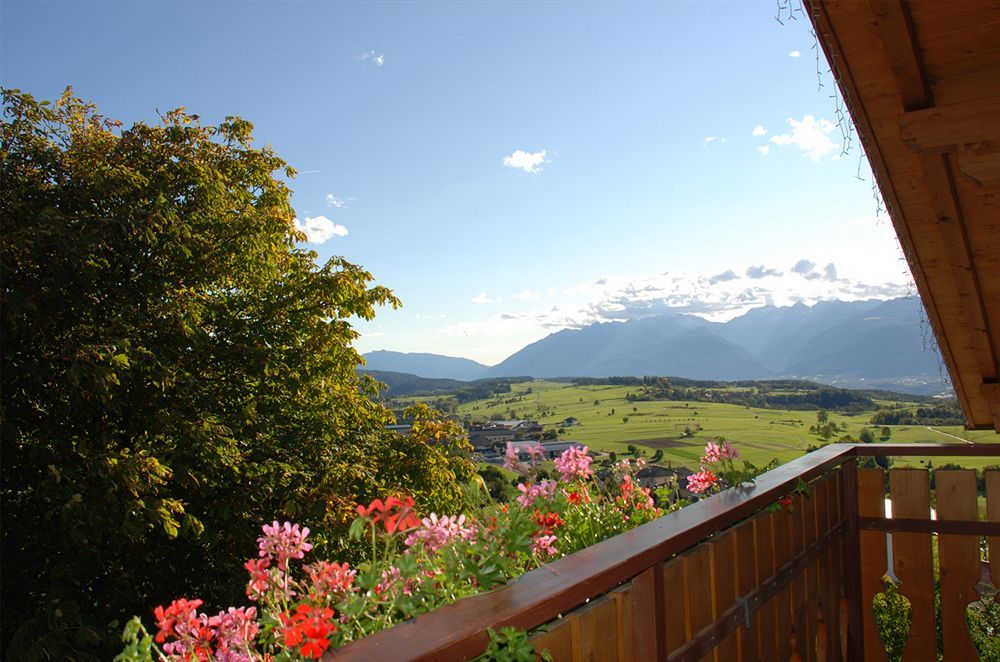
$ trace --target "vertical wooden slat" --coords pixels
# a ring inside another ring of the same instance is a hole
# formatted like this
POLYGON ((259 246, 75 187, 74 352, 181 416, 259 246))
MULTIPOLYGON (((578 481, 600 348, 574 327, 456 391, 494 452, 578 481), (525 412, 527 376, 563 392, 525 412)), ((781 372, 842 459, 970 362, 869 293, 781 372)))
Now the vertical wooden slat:
MULTIPOLYGON (((993 522, 1000 522, 1000 471, 991 470, 985 472, 986 496, 987 501, 986 520, 993 522)), ((990 574, 991 580, 994 586, 1000 587, 1000 537, 990 536, 988 540, 990 574)))
MULTIPOLYGON (((710 582, 711 572, 711 560, 709 546, 704 544, 696 547, 682 556, 684 569, 685 635, 689 641, 699 630, 713 622, 712 611, 712 594, 710 582)), ((702 660, 712 660, 713 656, 709 654, 702 660)))
POLYGON ((844 581, 844 596, 841 601, 840 612, 843 617, 841 621, 841 633, 844 658, 848 660, 857 660, 864 659, 865 628, 863 619, 864 611, 862 596, 862 587, 860 537, 858 527, 859 505, 858 469, 856 459, 851 459, 842 466, 838 504, 846 520, 848 529, 844 542, 842 574, 844 581))
MULTIPOLYGON (((819 662, 826 662, 831 659, 832 643, 836 638, 835 620, 831 606, 834 602, 833 597, 836 588, 833 582, 833 573, 831 565, 831 557, 834 547, 817 557, 815 568, 818 621, 816 625, 817 641, 816 657, 819 662)), ((829 501, 830 497, 830 487, 835 483, 831 474, 814 486, 813 493, 815 520, 815 534, 817 538, 829 531, 832 525, 829 501)))
MULTIPOLYGON (((792 583, 782 588, 775 597, 776 611, 777 649, 780 660, 785 660, 789 658, 792 649, 791 642, 793 623, 792 583)), ((791 547, 792 543, 789 533, 791 517, 789 511, 783 509, 774 514, 773 546, 774 552, 774 568, 779 568, 791 559, 792 553, 791 547)))
POLYGON ((552 656, 554 662, 578 662, 578 655, 574 653, 574 645, 573 624, 578 616, 570 615, 550 625, 548 631, 532 638, 537 653, 547 650, 552 656))
POLYGON ((627 662, 636 659, 633 632, 634 616, 632 595, 633 587, 629 585, 613 592, 616 604, 617 621, 618 661, 627 662))
MULTIPOLYGON (((800 649, 806 662, 814 662, 816 658, 816 635, 820 605, 817 580, 818 560, 813 560, 807 567, 804 573, 803 635, 800 641, 800 649)), ((803 536, 803 549, 807 548, 817 540, 816 501, 813 492, 799 501, 802 505, 801 511, 803 536)))
POLYGON ((655 662, 666 660, 664 605, 663 566, 655 564, 633 579, 631 595, 632 606, 631 610, 632 636, 636 659, 648 660, 655 662))
MULTIPOLYGON (((756 560, 754 540, 754 526, 752 521, 745 521, 734 530, 735 548, 736 589, 739 596, 745 595, 757 586, 756 577, 756 560)), ((742 625, 737 631, 738 652, 737 659, 743 662, 754 662, 759 659, 758 652, 758 642, 760 630, 760 622, 759 615, 752 615, 749 629, 742 625)))
MULTIPOLYGON (((831 612, 835 626, 831 628, 831 636, 833 660, 846 660, 848 648, 848 629, 849 620, 847 610, 845 570, 845 558, 848 550, 852 549, 859 554, 856 537, 851 543, 852 527, 848 527, 842 540, 830 549, 828 557, 830 561, 832 590, 831 601, 831 612)), ((846 469, 842 468, 835 473, 829 493, 830 525, 840 522, 844 514, 843 498, 845 494, 844 479, 846 469)), ((857 493, 855 483, 852 490, 856 504, 857 493)), ((854 466, 854 460, 849 463, 854 466)), ((853 534, 857 533, 855 526, 853 534)))
MULTIPOLYGON (((977 655, 966 621, 966 609, 969 603, 979 599, 975 588, 981 576, 978 536, 941 534, 938 538, 938 559, 939 563, 944 660, 975 660, 977 655)), ((939 470, 935 472, 937 516, 943 519, 974 521, 978 519, 976 475, 974 470, 939 470)))
POLYGON ((605 662, 617 659, 618 653, 618 620, 616 610, 616 602, 612 595, 606 595, 582 609, 579 616, 580 632, 580 661, 585 662, 605 662))
MULTIPOLYGON (((773 538, 774 517, 773 513, 762 513, 753 519, 756 563, 757 571, 756 584, 759 585, 774 573, 773 538)), ((777 629, 777 601, 773 598, 763 605, 757 612, 759 653, 759 660, 774 660, 778 658, 776 633, 777 629)))
MULTIPOLYGON (((712 590, 713 594, 712 609, 712 622, 718 620, 735 602, 736 594, 735 547, 735 537, 732 531, 728 531, 710 540, 709 547, 711 556, 712 590)), ((728 635, 715 647, 713 657, 716 662, 731 662, 737 658, 737 636, 734 631, 728 635)))
MULTIPOLYGON (((790 612, 792 632, 789 636, 790 640, 794 637, 796 647, 801 660, 808 661, 805 651, 807 644, 805 604, 806 598, 806 572, 797 574, 790 584, 789 589, 790 612)), ((788 543, 787 556, 782 563, 789 561, 797 554, 804 549, 804 532, 803 511, 805 507, 805 499, 801 497, 795 500, 791 510, 786 511, 787 527, 785 533, 788 543)))
MULTIPOLYGON (((882 578, 888 570, 887 565, 886 533, 877 531, 861 531, 859 535, 861 584, 860 605, 863 615, 864 660, 885 660, 885 650, 874 621, 872 603, 874 595, 884 590, 882 578)), ((857 469, 858 495, 858 512, 861 517, 883 517, 885 513, 884 490, 884 472, 880 469, 857 469)))
MULTIPOLYGON (((937 652, 931 538, 931 534, 896 531, 893 535, 893 555, 895 574, 901 583, 899 592, 907 597, 911 605, 912 621, 903 656, 904 660, 924 660, 936 662, 937 652)), ((927 519, 930 514, 930 503, 928 471, 919 469, 891 469, 890 474, 890 489, 893 517, 927 519)))
POLYGON ((669 653, 677 649, 687 641, 685 611, 684 580, 684 568, 683 557, 677 557, 663 565, 663 594, 666 652, 669 653))

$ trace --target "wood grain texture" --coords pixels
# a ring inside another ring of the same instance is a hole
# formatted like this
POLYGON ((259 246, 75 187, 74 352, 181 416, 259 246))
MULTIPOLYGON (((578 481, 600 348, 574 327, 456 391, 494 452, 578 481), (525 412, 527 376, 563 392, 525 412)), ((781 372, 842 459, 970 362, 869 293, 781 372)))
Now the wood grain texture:
MULTIPOLYGON (((975 587, 981 576, 978 536, 941 534, 938 538, 938 559, 939 565, 944 659, 949 660, 976 659, 977 653, 972 641, 966 621, 966 609, 969 603, 979 599, 975 587)), ((976 521, 978 517, 976 474, 974 470, 939 470, 935 472, 937 516, 958 520, 976 521)))
MULTIPOLYGON (((937 649, 934 598, 932 544, 931 534, 898 532, 892 535, 894 571, 900 581, 899 592, 908 598, 911 607, 912 619, 908 639, 904 651, 904 660, 937 662, 937 649)), ((892 469, 889 473, 893 516, 913 518, 927 518, 930 514, 930 499, 928 471, 919 469, 892 469)))
MULTIPOLYGON (((876 627, 872 610, 872 598, 884 590, 882 578, 888 570, 887 563, 886 534, 882 532, 861 531, 859 534, 860 542, 861 590, 860 602, 863 612, 864 654, 866 660, 876 660, 885 659, 885 651, 876 627)), ((858 507, 860 516, 884 516, 884 472, 880 469, 858 469, 858 507)))

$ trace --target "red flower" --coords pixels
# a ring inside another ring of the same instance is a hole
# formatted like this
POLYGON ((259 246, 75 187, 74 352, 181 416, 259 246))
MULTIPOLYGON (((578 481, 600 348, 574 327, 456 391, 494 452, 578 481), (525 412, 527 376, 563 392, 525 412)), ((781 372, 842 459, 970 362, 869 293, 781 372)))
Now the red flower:
POLYGON ((197 619, 196 609, 204 603, 201 599, 189 600, 182 598, 174 600, 167 608, 158 605, 153 611, 159 630, 155 637, 156 643, 163 643, 168 636, 177 636, 176 626, 178 622, 187 624, 197 619))
POLYGON ((554 530, 565 523, 558 513, 552 512, 546 513, 542 513, 537 509, 532 518, 535 523, 540 527, 539 535, 551 535, 554 530))
POLYGON ((420 522, 413 511, 415 503, 413 499, 405 495, 402 499, 395 497, 390 497, 383 503, 381 499, 374 499, 367 508, 359 505, 356 510, 360 516, 370 518, 375 523, 382 521, 387 533, 391 534, 419 526, 420 522))
POLYGON ((582 495, 578 492, 570 492, 568 495, 568 500, 571 505, 577 505, 583 501, 582 495))
POLYGON ((299 652, 306 657, 317 659, 326 651, 330 644, 329 635, 335 632, 337 628, 332 621, 335 614, 334 610, 327 608, 315 608, 311 605, 303 603, 298 605, 292 614, 283 613, 279 616, 283 626, 282 631, 283 642, 286 647, 293 648, 301 646, 299 652))

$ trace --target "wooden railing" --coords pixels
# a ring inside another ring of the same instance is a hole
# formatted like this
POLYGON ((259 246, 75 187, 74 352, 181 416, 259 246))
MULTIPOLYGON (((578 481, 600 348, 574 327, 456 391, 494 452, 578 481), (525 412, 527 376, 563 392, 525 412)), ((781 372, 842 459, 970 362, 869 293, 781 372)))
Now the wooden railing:
MULTIPOLYGON (((919 444, 832 444, 760 476, 752 486, 726 491, 528 573, 500 590, 467 598, 334 651, 327 660, 464 660, 481 655, 488 640, 486 629, 510 626, 531 630, 547 624, 547 629, 534 637, 537 650, 548 649, 555 660, 874 660, 886 658, 873 616, 872 597, 884 590, 882 576, 894 574, 912 607, 912 621, 904 659, 936 659, 933 535, 937 537, 945 659, 976 659, 965 623, 965 606, 979 597, 974 591, 980 575, 980 535, 1000 546, 1000 472, 987 472, 987 521, 979 521, 975 471, 937 471, 937 517, 932 521, 927 470, 895 468, 888 473, 894 518, 884 518, 885 471, 858 468, 859 456, 1000 457, 1000 444, 941 445, 919 444), (809 495, 778 511, 767 508, 802 482, 810 485, 809 495), (887 567, 887 532, 892 532, 893 568, 887 567)), ((1000 586, 1000 562, 992 575, 1000 586)))

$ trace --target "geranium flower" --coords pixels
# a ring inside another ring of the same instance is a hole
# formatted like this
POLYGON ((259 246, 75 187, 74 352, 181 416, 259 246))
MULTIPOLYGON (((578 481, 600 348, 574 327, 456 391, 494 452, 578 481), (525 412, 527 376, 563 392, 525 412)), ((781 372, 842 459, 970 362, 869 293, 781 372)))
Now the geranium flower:
POLYGON ((303 567, 312 582, 314 592, 322 597, 331 594, 339 596, 349 593, 352 589, 353 582, 357 571, 350 569, 347 563, 339 564, 324 561, 320 561, 303 567))
POLYGON ((306 553, 312 549, 312 544, 305 541, 311 529, 285 521, 282 525, 275 521, 270 525, 264 525, 262 528, 264 535, 258 538, 259 556, 275 559, 279 569, 283 571, 287 570, 289 558, 302 559, 306 553))
POLYGON ((717 484, 718 480, 717 476, 710 470, 706 469, 690 475, 687 479, 687 489, 693 493, 699 494, 704 492, 717 484))
POLYGON ((584 479, 594 474, 590 467, 592 459, 589 455, 587 447, 579 447, 573 446, 564 451, 559 458, 555 459, 555 468, 561 473, 563 482, 570 482, 576 479, 584 479))
POLYGON ((518 483, 518 489, 522 494, 517 497, 517 501, 523 508, 530 508, 538 498, 542 497, 547 499, 551 499, 555 492, 557 485, 556 481, 542 479, 541 484, 526 486, 522 483, 518 483))
POLYGON ((257 613, 255 607, 242 607, 238 608, 230 607, 227 611, 219 611, 219 614, 208 619, 208 624, 215 628, 218 638, 220 651, 245 649, 252 644, 259 631, 259 626, 256 621, 257 613))
POLYGON ((545 535, 534 538, 532 545, 532 553, 538 556, 555 556, 558 552, 557 548, 553 546, 557 539, 555 535, 545 535))
POLYGON ((374 499, 367 508, 359 505, 356 510, 360 516, 370 518, 374 524, 382 520, 385 529, 389 535, 418 526, 420 522, 413 511, 415 502, 410 496, 399 498, 390 495, 383 504, 381 499, 374 499))
POLYGON ((411 547, 418 542, 423 542, 424 547, 429 553, 439 549, 455 539, 471 540, 475 537, 476 529, 473 525, 466 526, 466 515, 438 517, 435 513, 431 513, 430 517, 422 520, 422 527, 412 532, 404 541, 406 545, 411 547))
POLYGON ((285 646, 291 648, 299 647, 300 654, 308 658, 316 659, 320 658, 330 645, 329 636, 337 630, 336 626, 332 621, 336 612, 329 608, 316 608, 304 602, 298 605, 292 614, 282 613, 279 617, 282 624, 281 635, 285 646))

